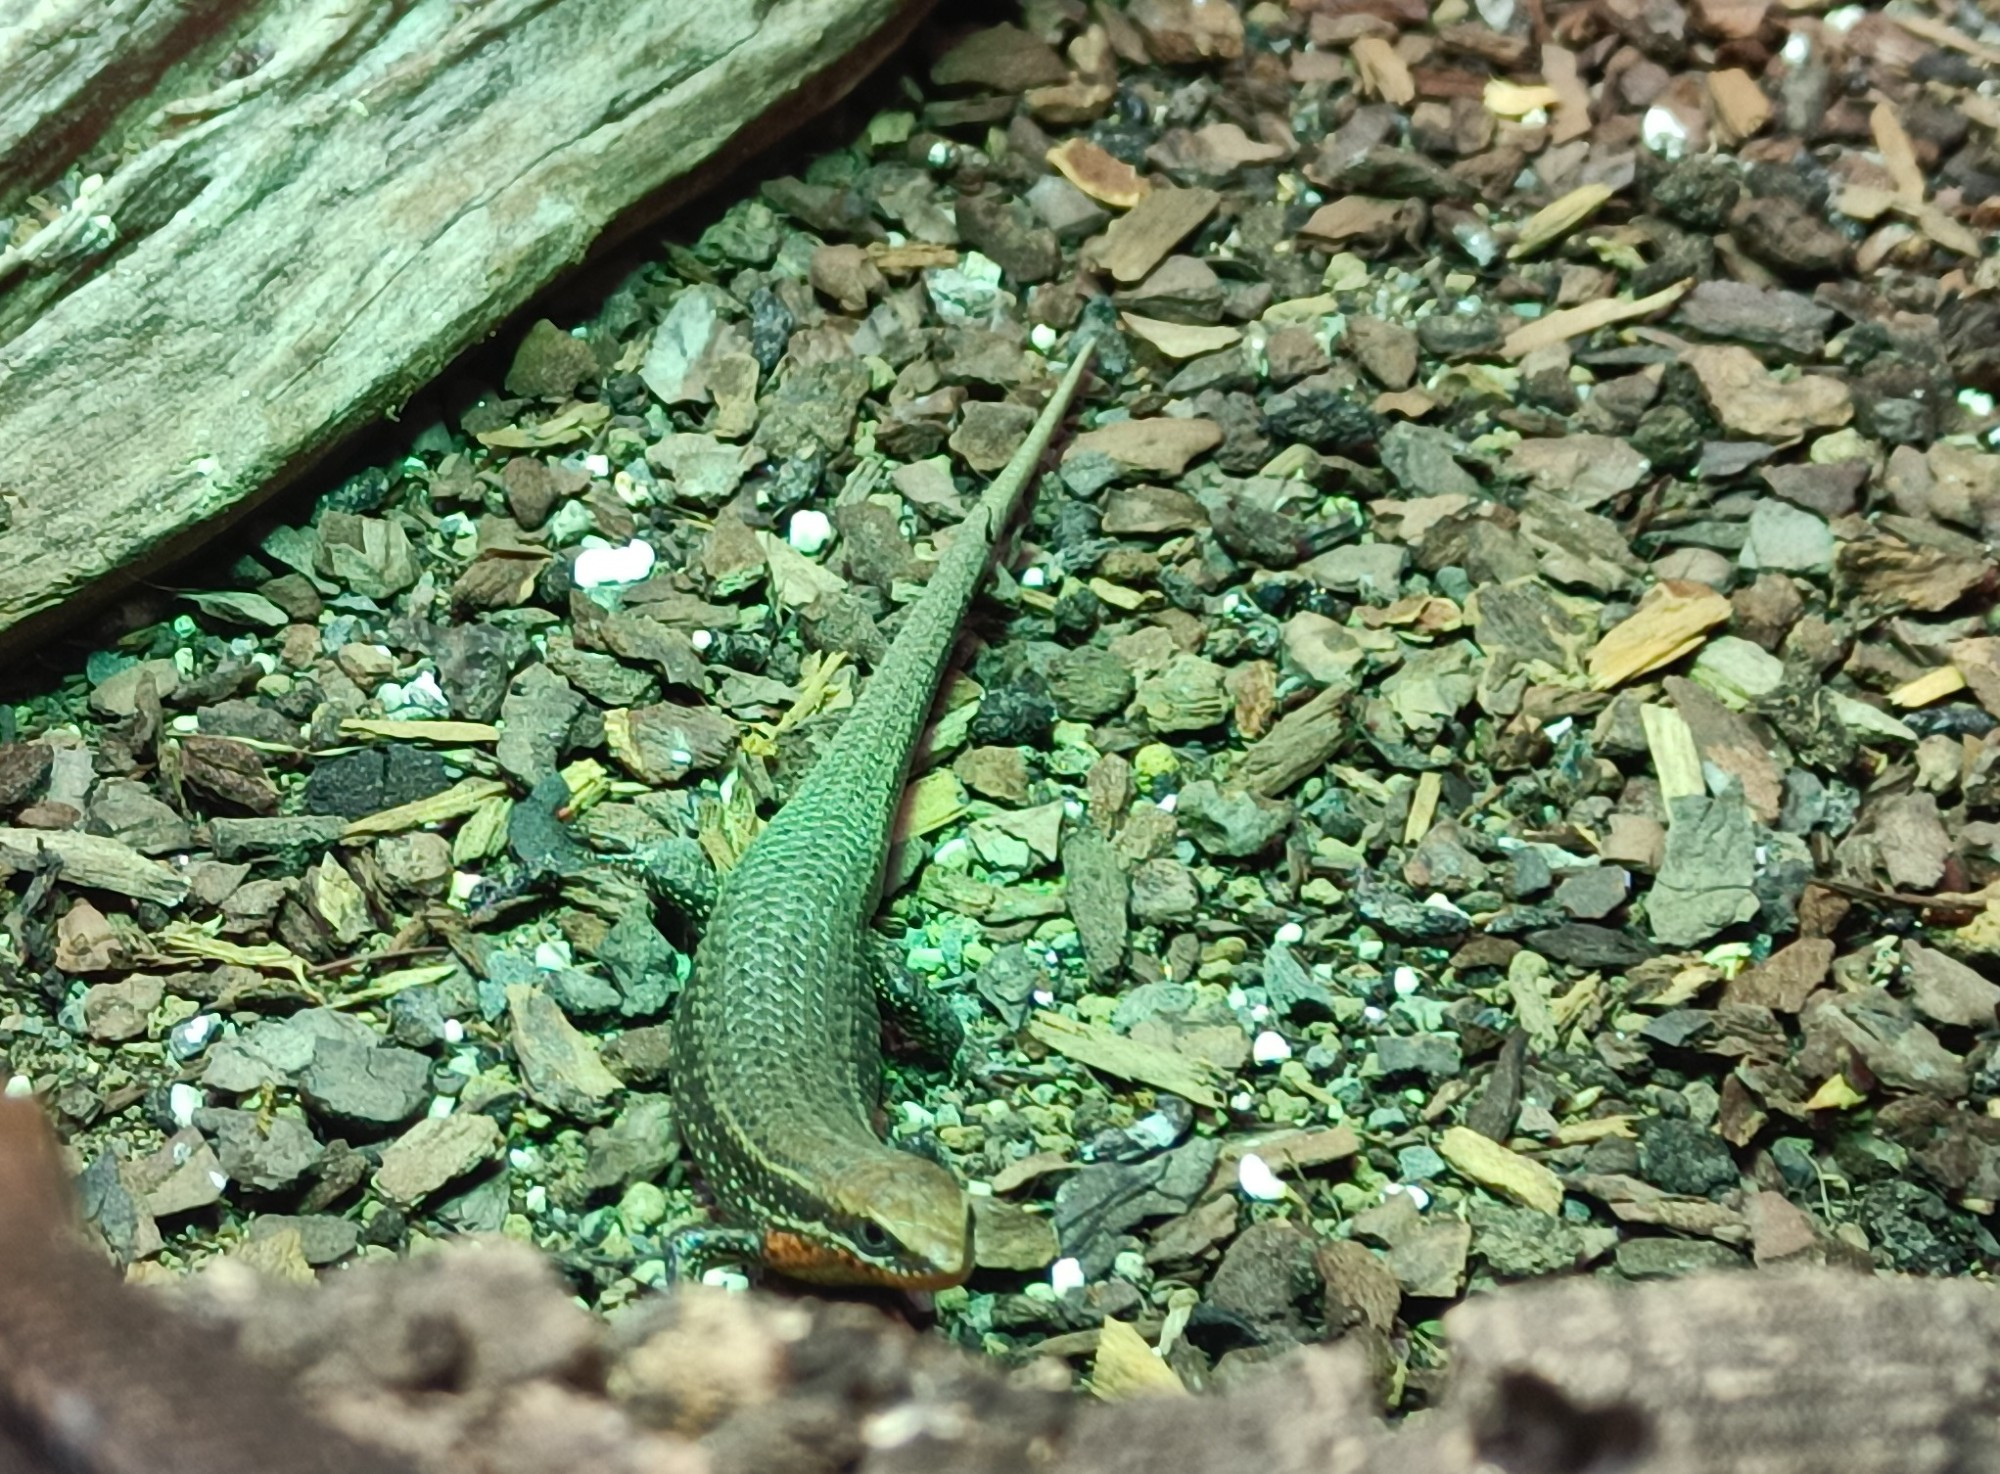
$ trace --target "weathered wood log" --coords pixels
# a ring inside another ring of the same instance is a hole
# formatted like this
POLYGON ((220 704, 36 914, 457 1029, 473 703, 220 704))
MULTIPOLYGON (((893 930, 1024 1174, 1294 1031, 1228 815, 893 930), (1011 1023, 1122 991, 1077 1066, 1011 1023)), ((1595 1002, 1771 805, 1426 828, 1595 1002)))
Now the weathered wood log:
POLYGON ((351 430, 390 412, 600 240, 652 217, 852 87, 913 25, 930 0, 722 0, 647 5, 626 0, 380 0, 40 0, 0 9, 0 229, 15 221, 0 247, 0 655, 179 550, 298 474, 351 430), (35 197, 68 171, 62 196, 35 197))

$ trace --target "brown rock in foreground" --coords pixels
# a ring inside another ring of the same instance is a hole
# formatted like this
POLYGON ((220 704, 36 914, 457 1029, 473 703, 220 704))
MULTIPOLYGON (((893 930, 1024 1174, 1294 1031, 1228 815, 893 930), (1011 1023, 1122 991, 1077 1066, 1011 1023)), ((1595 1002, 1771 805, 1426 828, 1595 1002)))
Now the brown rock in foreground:
POLYGON ((1058 1392, 1063 1375, 1013 1374, 916 1335, 868 1306, 692 1293, 647 1301, 607 1328, 576 1307, 547 1267, 518 1245, 473 1242, 420 1260, 353 1269, 309 1290, 276 1284, 233 1265, 190 1282, 177 1315, 151 1293, 124 1287, 71 1233, 57 1153, 33 1106, 0 1107, 0 1470, 299 1471, 427 1469, 536 1471, 991 1470, 1036 1466, 1083 1474, 1162 1469, 1437 1471, 1579 1469, 1749 1471, 1988 1469, 1990 1388, 2000 1365, 2000 1296, 1985 1285, 1813 1274, 1731 1274, 1635 1288, 1582 1279, 1484 1295, 1447 1316, 1453 1376, 1440 1409, 1394 1430, 1383 1424, 1361 1351, 1347 1344, 1301 1351, 1224 1397, 1138 1399, 1103 1409, 1058 1392), (286 1383, 354 1442, 308 1418, 286 1383))

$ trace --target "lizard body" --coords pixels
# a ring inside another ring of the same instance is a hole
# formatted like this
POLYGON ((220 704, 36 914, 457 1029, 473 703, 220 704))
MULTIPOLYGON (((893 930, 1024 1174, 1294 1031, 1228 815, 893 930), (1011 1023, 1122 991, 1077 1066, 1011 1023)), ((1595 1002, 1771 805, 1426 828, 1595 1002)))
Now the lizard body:
POLYGON ((1084 346, 1017 451, 962 522, 871 680, 805 780, 716 887, 696 953, 694 972, 670 1023, 669 1075, 686 1144, 728 1218, 750 1229, 764 1263, 796 1278, 825 1283, 937 1288, 963 1281, 971 1268, 969 1201, 944 1166, 885 1145, 871 1125, 880 1094, 879 992, 900 982, 872 945, 870 928, 908 766, 966 613, 991 560, 995 541, 1022 501, 1089 363, 1084 346))

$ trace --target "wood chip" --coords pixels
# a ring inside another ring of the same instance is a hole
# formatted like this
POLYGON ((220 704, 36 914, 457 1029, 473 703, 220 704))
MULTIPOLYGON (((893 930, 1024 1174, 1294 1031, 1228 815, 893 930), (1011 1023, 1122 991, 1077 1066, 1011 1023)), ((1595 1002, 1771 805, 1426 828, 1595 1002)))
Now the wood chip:
POLYGON ((0 827, 0 863, 24 869, 32 866, 39 851, 45 850, 61 859, 63 880, 88 889, 95 889, 166 905, 178 904, 187 895, 188 880, 165 865, 145 857, 118 839, 71 831, 0 827))
POLYGON ((1519 237, 1508 253, 1509 259, 1518 260, 1534 254, 1566 236, 1599 210, 1615 193, 1610 186, 1594 182, 1573 189, 1538 212, 1522 225, 1519 237))
POLYGON ((1052 1151, 1042 1151, 1008 1163, 992 1176, 989 1184, 995 1194, 1010 1193, 1027 1184, 1049 1174, 1076 1170, 1079 1164, 1072 1162, 1060 1153, 1052 1151))
POLYGON ((1354 239, 1375 236, 1393 229, 1405 209, 1405 202, 1363 195, 1348 195, 1318 208, 1299 230, 1301 241, 1336 248, 1354 239))
POLYGON ((1500 79, 1487 81, 1482 94, 1482 102, 1488 111, 1502 118, 1520 119, 1532 111, 1554 109, 1563 99, 1554 87, 1543 85, 1523 85, 1500 79))
POLYGON ((1586 657, 1592 686, 1596 690, 1610 690, 1641 674, 1671 663, 1698 649, 1708 631, 1728 621, 1732 611, 1729 600, 1710 586, 1670 579, 1649 590, 1633 614, 1605 634, 1586 657))
POLYGON ((1354 42, 1350 52, 1358 69, 1362 91, 1399 107, 1409 105, 1416 98, 1416 84, 1408 65, 1388 40, 1374 36, 1364 36, 1354 42))
POLYGON ((1436 1150, 1455 1171, 1472 1181, 1536 1211, 1555 1217, 1561 1210, 1564 1193, 1562 1182, 1552 1170, 1466 1127, 1454 1126, 1441 1133, 1436 1150))
POLYGON ((1967 688, 1965 675, 1955 666, 1937 667, 1890 690, 1889 699, 1893 704, 1907 709, 1921 707, 1947 698, 1967 688))
POLYGON ((1552 42, 1542 46, 1542 73, 1545 82, 1559 97, 1550 129, 1550 143, 1558 145, 1586 136, 1592 129, 1592 95, 1581 74, 1579 60, 1576 53, 1552 42))
POLYGON ((1127 312, 1120 315, 1127 328, 1166 357, 1178 360, 1192 359, 1229 348, 1242 340, 1241 329, 1225 325, 1201 326, 1164 321, 1127 312))
POLYGON ((1979 257, 1983 249, 1980 235, 1933 204, 1925 202, 1899 201, 1893 207, 1897 213, 1911 219, 1935 244, 1962 255, 1979 257))
POLYGON ((1092 577, 1085 582, 1093 594, 1107 604, 1124 612, 1133 612, 1158 604, 1162 597, 1151 591, 1133 589, 1099 577, 1092 577))
POLYGON ((1842 186, 1834 196, 1834 207, 1851 218, 1864 223, 1872 223, 1888 213, 1897 202, 1898 196, 1894 190, 1864 183, 1849 183, 1842 186))
POLYGON ((1264 797, 1277 797, 1320 769, 1346 737, 1338 718, 1350 692, 1330 686, 1278 721, 1243 753, 1229 774, 1232 782, 1264 797))
POLYGON ((756 536, 768 563, 773 592, 779 603, 791 608, 804 608, 821 598, 838 595, 848 587, 846 581, 826 567, 804 556, 778 534, 760 530, 756 536))
POLYGON ((1420 774, 1405 825, 1403 839, 1405 844, 1414 845, 1428 832, 1435 817, 1442 790, 1442 776, 1432 769, 1420 774))
MULTIPOLYGON (((1137 0, 1127 8, 1129 17, 1143 35, 1152 59, 1167 66, 1188 65, 1213 59, 1233 60, 1243 54, 1245 37, 1244 20, 1237 5, 1212 3, 1208 0, 1137 0)), ((1099 14, 1104 15, 1111 7, 1100 7, 1099 14)))
POLYGON ((1814 428, 1829 429, 1844 425, 1854 416, 1853 395, 1846 382, 1827 374, 1801 373, 1785 379, 1769 370, 1751 349, 1734 344, 1700 344, 1683 349, 1681 358, 1695 373, 1710 404, 1723 424, 1745 437, 1776 442, 1795 440, 1814 428))
POLYGON ((410 720, 347 718, 340 723, 342 733, 400 741, 432 742, 446 744, 491 743, 499 740, 499 728, 489 723, 441 720, 410 720))
POLYGON ((1047 162, 1074 186, 1093 199, 1114 209, 1129 210, 1139 204, 1152 190, 1150 183, 1134 169, 1098 145, 1080 137, 1073 137, 1051 147, 1046 154, 1047 162))
POLYGON ((1655 703, 1647 703, 1640 708, 1641 719, 1662 799, 1670 808, 1673 799, 1701 796, 1707 792, 1701 759, 1691 727, 1677 711, 1655 703))
POLYGON ((1627 1115, 1616 1115, 1586 1119, 1563 1124, 1552 1134, 1551 1140, 1560 1145, 1582 1145, 1609 1139, 1633 1139, 1637 1136, 1633 1125, 1634 1117, 1627 1115))
POLYGON ((1783 775, 1772 756, 1766 735, 1740 713, 1729 708, 1713 693, 1685 677, 1668 675, 1662 684, 1692 735, 1701 766, 1738 779, 1746 803, 1759 822, 1775 826, 1783 805, 1783 775))
POLYGON ((1222 196, 1216 191, 1204 188, 1156 188, 1137 201, 1128 213, 1115 221, 1091 250, 1096 262, 1121 284, 1141 282, 1188 236, 1201 226, 1217 208, 1222 196))
POLYGON ((895 832, 901 841, 935 832, 965 815, 969 801, 968 794, 957 776, 948 769, 940 768, 930 771, 911 783, 905 791, 895 832))
POLYGON ((1943 21, 1921 12, 1912 11, 1891 16, 1890 22, 1913 35, 1941 47, 1959 52, 1988 67, 2000 67, 2000 48, 1977 40, 1943 21))
POLYGON ((1128 470, 1168 478, 1179 477, 1187 465, 1198 456, 1222 444, 1222 426, 1207 418, 1155 418, 1119 421, 1076 435, 1063 459, 1091 453, 1103 454, 1128 470))
POLYGON ((1155 1354, 1133 1325, 1108 1317, 1100 1329, 1090 1383, 1093 1394, 1109 1402, 1141 1397, 1167 1395, 1187 1396, 1188 1390, 1172 1367, 1155 1354))
POLYGON ((1217 1170, 1209 1192, 1229 1192, 1236 1182, 1236 1165, 1243 1156, 1254 1153, 1274 1172, 1301 1171, 1354 1157, 1360 1150, 1360 1139, 1351 1127, 1340 1125, 1316 1129, 1281 1131, 1235 1138, 1224 1144, 1218 1158, 1217 1170))
POLYGON ((1885 167, 1894 181, 1897 194, 1904 200, 1914 203, 1921 202, 1926 195, 1924 171, 1918 159, 1915 145, 1889 101, 1878 101, 1870 113, 1870 131, 1885 167))
POLYGON ((1044 1213, 1033 1212, 1022 1206, 995 1197, 975 1196, 971 1198, 975 1262, 979 1268, 1029 1274, 1043 1269, 1060 1256, 1061 1249, 1053 1221, 1044 1213))
POLYGON ((489 799, 508 795, 508 783, 498 779, 468 778, 437 794, 353 820, 343 828, 341 837, 344 842, 360 838, 399 833, 464 816, 489 799))
POLYGON ((871 242, 865 248, 869 260, 886 276, 895 277, 906 276, 920 271, 956 266, 962 258, 958 248, 946 245, 921 242, 906 242, 899 244, 871 242))
POLYGON ((1029 1020, 1028 1033, 1049 1048, 1094 1070, 1179 1095, 1197 1105, 1219 1110, 1225 1098, 1215 1084, 1223 1073, 1207 1061, 1166 1048, 1140 1043, 1102 1026, 1087 1024, 1053 1012, 1040 1012, 1029 1020))
POLYGON ((1726 145, 1733 145, 1756 134, 1770 121, 1773 111, 1772 103, 1752 77, 1741 69, 1731 68, 1710 73, 1707 80, 1709 98, 1714 110, 1718 140, 1726 145))

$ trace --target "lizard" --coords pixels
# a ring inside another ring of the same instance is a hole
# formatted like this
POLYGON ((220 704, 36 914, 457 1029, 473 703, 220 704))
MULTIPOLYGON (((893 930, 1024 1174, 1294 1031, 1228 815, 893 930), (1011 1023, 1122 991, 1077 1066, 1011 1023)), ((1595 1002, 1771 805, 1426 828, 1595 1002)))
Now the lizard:
POLYGON ((909 761, 926 721, 964 618, 991 561, 997 539, 1019 508, 1090 363, 1092 345, 1084 343, 1012 457, 958 527, 869 682, 807 776, 726 874, 716 878, 691 842, 670 843, 637 858, 637 869, 655 893, 700 925, 693 970, 668 1023, 668 1078, 685 1146, 731 1227, 698 1231, 703 1253, 726 1251, 808 1283, 938 1289, 962 1282, 971 1271, 970 1198, 944 1165, 885 1144, 871 1124, 881 1091, 880 1024, 882 1006, 936 1052, 954 1051, 961 1026, 946 1004, 907 978, 871 928, 909 761))

